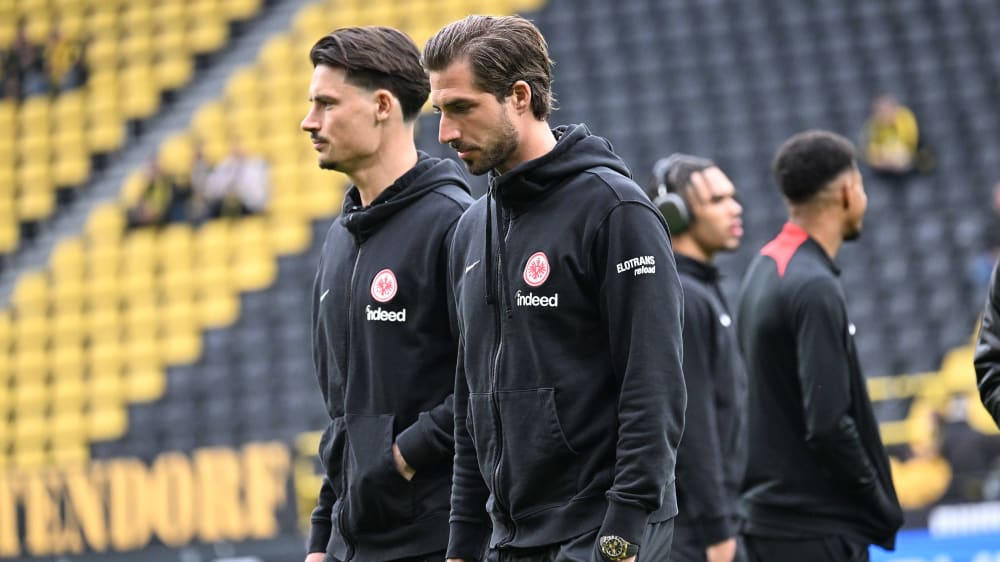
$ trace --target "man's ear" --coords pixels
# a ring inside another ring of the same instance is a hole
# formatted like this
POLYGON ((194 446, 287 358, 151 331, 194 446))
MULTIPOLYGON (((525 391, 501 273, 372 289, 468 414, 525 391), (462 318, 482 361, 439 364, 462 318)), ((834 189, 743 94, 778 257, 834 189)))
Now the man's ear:
POLYGON ((387 89, 380 89, 374 92, 375 114, 376 122, 381 122, 387 120, 392 113, 393 107, 396 103, 394 96, 387 89))
POLYGON ((531 110, 532 93, 529 84, 523 80, 518 80, 513 84, 509 96, 515 110, 519 115, 531 110))

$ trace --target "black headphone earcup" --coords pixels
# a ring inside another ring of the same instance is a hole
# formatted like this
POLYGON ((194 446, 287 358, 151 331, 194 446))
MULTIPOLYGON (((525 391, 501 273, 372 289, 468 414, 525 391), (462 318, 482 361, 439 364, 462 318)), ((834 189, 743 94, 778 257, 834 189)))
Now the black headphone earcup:
POLYGON ((691 221, 691 216, 684 200, 679 194, 671 192, 659 195, 654 202, 654 203, 663 216, 671 235, 675 235, 683 233, 690 227, 691 221))

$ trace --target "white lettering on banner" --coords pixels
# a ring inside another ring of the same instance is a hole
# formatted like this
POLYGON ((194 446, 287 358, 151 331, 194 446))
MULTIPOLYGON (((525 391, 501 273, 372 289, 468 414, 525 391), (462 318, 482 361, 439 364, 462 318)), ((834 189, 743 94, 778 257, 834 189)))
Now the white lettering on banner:
POLYGON ((618 275, 634 269, 634 276, 645 274, 655 274, 655 256, 641 256, 634 257, 617 264, 616 268, 618 275))
POLYGON ((380 307, 372 309, 370 305, 366 305, 366 320, 371 321, 398 322, 406 322, 406 310, 405 308, 399 311, 390 311, 384 310, 380 307))
POLYGON ((519 289, 516 293, 516 305, 520 307, 550 307, 554 308, 559 306, 558 301, 559 297, 558 293, 550 296, 539 296, 532 293, 522 293, 519 289))

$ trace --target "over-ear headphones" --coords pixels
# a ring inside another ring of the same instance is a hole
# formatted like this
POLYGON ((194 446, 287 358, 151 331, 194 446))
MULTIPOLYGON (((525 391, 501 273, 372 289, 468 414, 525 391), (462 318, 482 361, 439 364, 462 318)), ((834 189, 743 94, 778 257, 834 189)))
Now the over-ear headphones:
POLYGON ((676 191, 675 178, 672 177, 678 163, 691 157, 680 153, 674 153, 667 157, 657 160, 653 168, 653 173, 657 188, 657 192, 653 202, 663 216, 672 235, 680 234, 689 229, 694 219, 684 198, 676 191))

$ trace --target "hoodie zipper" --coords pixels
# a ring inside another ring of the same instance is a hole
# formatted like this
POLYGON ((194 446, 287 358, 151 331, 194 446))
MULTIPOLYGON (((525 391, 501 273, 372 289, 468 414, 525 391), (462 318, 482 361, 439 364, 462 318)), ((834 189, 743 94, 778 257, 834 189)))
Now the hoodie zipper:
MULTIPOLYGON (((338 526, 347 549, 346 561, 352 560, 355 553, 355 547, 351 540, 344 514, 349 487, 347 464, 348 456, 345 451, 342 461, 343 496, 340 506, 338 517, 338 526)), ((359 241, 348 291, 348 333, 346 367, 345 372, 349 373, 350 354, 350 348, 353 337, 354 318, 353 297, 362 245, 359 241)))
MULTIPOLYGON (((516 527, 508 508, 502 497, 500 483, 500 470, 503 451, 503 434, 501 412, 499 402, 498 389, 499 367, 503 343, 502 326, 504 313, 510 314, 508 299, 504 298, 505 293, 503 252, 498 251, 496 259, 497 266, 494 280, 497 287, 497 297, 494 301, 496 340, 496 349, 492 363, 491 384, 491 398, 497 429, 497 452, 493 475, 493 487, 495 501, 509 524, 512 533, 496 545, 500 547, 512 541, 516 531, 516 527)), ((500 229, 499 236, 502 245, 506 242, 506 238, 509 232, 510 222, 502 206, 498 205, 500 217, 500 229)), ((492 216, 487 218, 492 221, 492 216)))

